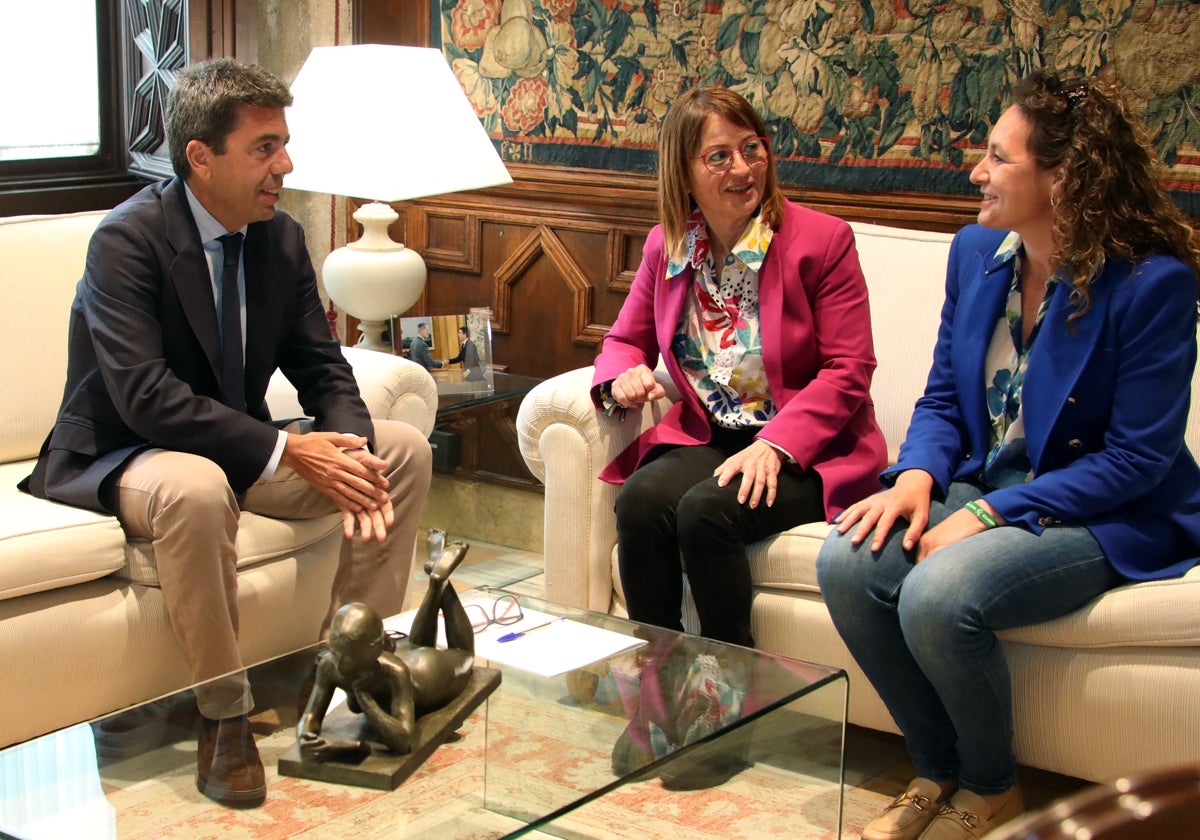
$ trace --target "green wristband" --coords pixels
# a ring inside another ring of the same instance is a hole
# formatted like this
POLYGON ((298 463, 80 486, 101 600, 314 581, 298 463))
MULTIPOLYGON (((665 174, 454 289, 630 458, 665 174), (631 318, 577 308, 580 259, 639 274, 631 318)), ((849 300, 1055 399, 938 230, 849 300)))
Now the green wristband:
POLYGON ((999 524, 995 517, 986 509, 976 501, 970 501, 965 505, 965 509, 971 513, 978 519, 989 529, 997 527, 999 524))

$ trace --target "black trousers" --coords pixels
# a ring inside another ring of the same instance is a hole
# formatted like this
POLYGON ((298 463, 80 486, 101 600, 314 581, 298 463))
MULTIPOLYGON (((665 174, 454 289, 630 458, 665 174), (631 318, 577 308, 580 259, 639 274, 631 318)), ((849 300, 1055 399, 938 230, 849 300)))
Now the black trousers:
POLYGON ((682 630, 683 572, 687 575, 704 637, 753 647, 750 620, 752 590, 747 545, 802 523, 824 520, 822 484, 817 473, 785 465, 779 473, 775 505, 768 507, 763 499, 756 508, 738 502, 740 476, 720 488, 712 473, 726 458, 753 443, 755 430, 728 430, 715 427, 710 444, 670 448, 637 469, 623 485, 616 502, 619 571, 631 619, 675 630, 682 630))

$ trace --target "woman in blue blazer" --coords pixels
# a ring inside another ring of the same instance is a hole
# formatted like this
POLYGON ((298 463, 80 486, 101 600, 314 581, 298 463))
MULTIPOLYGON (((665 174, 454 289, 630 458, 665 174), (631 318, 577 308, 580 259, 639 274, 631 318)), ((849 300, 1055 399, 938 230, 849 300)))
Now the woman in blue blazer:
POLYGON ((1126 581, 1180 576, 1200 556, 1200 471, 1184 443, 1196 349, 1198 239, 1155 178, 1153 156, 1143 133, 1116 92, 1096 79, 1063 81, 1042 71, 1016 85, 1013 103, 993 126, 986 154, 970 175, 983 193, 978 223, 961 230, 952 245, 939 335, 929 379, 894 467, 882 474, 885 490, 847 508, 818 558, 818 578, 834 623, 903 733, 919 777, 863 833, 864 840, 944 840, 979 836, 1023 811, 1012 744, 1011 683, 996 631, 1056 619, 1126 581))

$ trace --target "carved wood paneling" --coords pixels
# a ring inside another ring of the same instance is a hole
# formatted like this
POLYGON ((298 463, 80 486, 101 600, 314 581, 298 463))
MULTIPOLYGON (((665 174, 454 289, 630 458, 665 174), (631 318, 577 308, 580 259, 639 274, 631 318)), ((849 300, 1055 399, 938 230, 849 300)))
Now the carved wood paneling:
MULTIPOLYGON (((515 183, 501 187, 427 198, 394 206, 401 215, 392 235, 424 255, 429 275, 424 297, 409 314, 445 315, 465 312, 476 305, 493 309, 493 360, 513 373, 545 377, 591 363, 603 337, 618 314, 639 265, 645 236, 657 220, 655 180, 644 176, 509 164, 515 183)), ((904 199, 895 195, 852 195, 787 188, 788 197, 845 219, 950 232, 973 220, 978 204, 974 198, 904 199)))
POLYGON ((188 64, 188 31, 183 0, 126 0, 124 8, 125 73, 124 77, 126 122, 132 171, 152 178, 170 177, 172 170, 166 145, 165 114, 167 96, 176 73, 188 64))
POLYGON ((473 273, 480 272, 480 219, 473 214, 464 215, 426 210, 419 213, 410 214, 409 219, 423 218, 425 246, 421 253, 425 259, 443 268, 473 273))
POLYGON ((440 431, 456 434, 459 438, 460 460, 453 472, 461 477, 532 489, 540 489, 540 485, 530 473, 521 456, 516 428, 516 418, 523 395, 517 394, 481 404, 462 411, 452 409, 439 411, 437 425, 440 431))
POLYGON ((173 174, 166 145, 165 118, 166 99, 176 73, 189 64, 215 57, 233 57, 250 64, 256 60, 256 23, 254 2, 247 0, 123 0, 122 28, 123 64, 123 108, 131 172, 150 178, 169 177, 173 174))
POLYGON ((353 10, 355 43, 371 43, 413 46, 431 46, 431 4, 426 0, 355 0, 353 10))
POLYGON ((187 0, 187 40, 191 62, 216 57, 230 57, 246 63, 255 63, 257 59, 257 0, 187 0))
POLYGON ((493 332, 503 334, 511 333, 510 325, 514 323, 512 308, 513 289, 529 271, 534 262, 543 257, 547 258, 564 285, 563 296, 570 295, 574 342, 595 345, 604 334, 603 327, 590 324, 592 283, 561 241, 550 228, 539 224, 496 272, 494 278, 493 332))
POLYGON ((640 260, 641 251, 647 231, 639 229, 613 229, 610 233, 610 261, 614 273, 610 275, 607 287, 610 291, 627 294, 631 288, 640 260))

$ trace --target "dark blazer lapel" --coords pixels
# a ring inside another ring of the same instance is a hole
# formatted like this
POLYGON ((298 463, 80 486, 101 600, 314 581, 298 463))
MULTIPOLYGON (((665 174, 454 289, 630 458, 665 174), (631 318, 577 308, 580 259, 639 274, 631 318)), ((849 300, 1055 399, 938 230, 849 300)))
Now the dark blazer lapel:
POLYGON ((169 268, 169 281, 173 284, 189 325, 200 344, 218 380, 220 368, 220 344, 212 281, 207 262, 191 212, 182 183, 176 178, 165 188, 163 204, 167 239, 177 253, 169 268))

